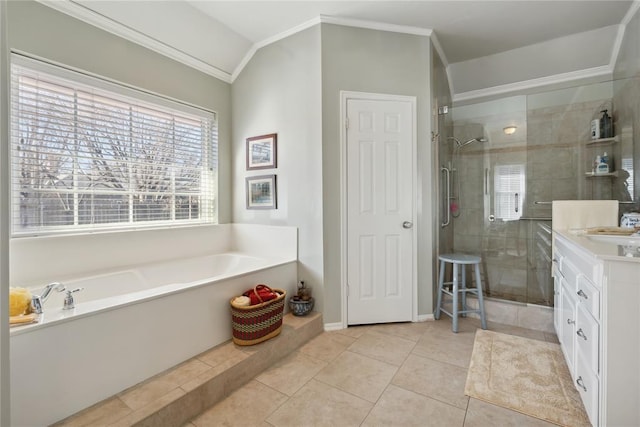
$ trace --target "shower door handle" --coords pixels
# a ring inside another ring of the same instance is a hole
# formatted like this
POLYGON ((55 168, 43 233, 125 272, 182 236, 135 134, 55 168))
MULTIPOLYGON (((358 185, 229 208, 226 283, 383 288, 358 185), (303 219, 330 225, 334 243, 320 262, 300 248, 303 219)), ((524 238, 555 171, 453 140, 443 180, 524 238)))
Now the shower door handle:
POLYGON ((451 198, 451 192, 450 183, 451 179, 450 175, 451 173, 449 169, 445 167, 441 167, 441 172, 444 172, 446 179, 446 198, 444 204, 446 215, 446 221, 442 222, 440 226, 443 228, 450 224, 450 206, 449 206, 451 198))
POLYGON ((515 211, 517 214, 519 207, 519 194, 517 193, 515 193, 515 211))

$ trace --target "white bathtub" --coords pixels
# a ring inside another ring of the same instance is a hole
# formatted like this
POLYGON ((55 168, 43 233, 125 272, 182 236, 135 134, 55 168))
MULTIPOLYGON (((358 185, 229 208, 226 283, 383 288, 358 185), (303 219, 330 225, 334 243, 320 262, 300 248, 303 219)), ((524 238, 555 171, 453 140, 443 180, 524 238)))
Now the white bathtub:
POLYGON ((232 252, 149 263, 92 274, 63 281, 67 289, 85 288, 73 295, 77 305, 74 310, 62 310, 64 293, 54 293, 44 305, 44 311, 39 323, 11 328, 11 425, 20 426, 49 425, 146 379, 231 338, 229 299, 258 283, 264 283, 293 293, 297 280, 297 257, 294 250, 262 256, 251 253, 232 252))

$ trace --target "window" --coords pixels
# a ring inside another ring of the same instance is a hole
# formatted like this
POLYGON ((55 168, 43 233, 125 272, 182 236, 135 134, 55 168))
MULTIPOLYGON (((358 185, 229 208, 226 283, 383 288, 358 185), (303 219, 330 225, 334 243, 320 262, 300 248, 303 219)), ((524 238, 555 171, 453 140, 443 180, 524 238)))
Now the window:
POLYGON ((217 126, 214 114, 68 70, 17 57, 13 59, 11 93, 12 230, 14 236, 40 234, 50 232, 72 232, 144 226, 171 226, 180 224, 213 223, 217 222, 217 126))
POLYGON ((506 221, 517 220, 522 216, 523 203, 525 192, 525 172, 524 165, 520 164, 514 164, 512 165, 496 165, 495 169, 494 180, 495 197, 494 202, 496 218, 506 221))

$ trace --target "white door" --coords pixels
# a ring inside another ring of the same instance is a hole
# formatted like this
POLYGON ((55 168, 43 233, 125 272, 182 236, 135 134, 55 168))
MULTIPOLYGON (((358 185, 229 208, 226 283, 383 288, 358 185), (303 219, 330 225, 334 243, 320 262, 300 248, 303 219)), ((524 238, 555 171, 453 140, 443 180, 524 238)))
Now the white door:
POLYGON ((413 162, 414 142, 413 106, 412 102, 351 99, 347 99, 347 262, 347 323, 351 325, 405 321, 413 320, 414 261, 414 177, 413 162))

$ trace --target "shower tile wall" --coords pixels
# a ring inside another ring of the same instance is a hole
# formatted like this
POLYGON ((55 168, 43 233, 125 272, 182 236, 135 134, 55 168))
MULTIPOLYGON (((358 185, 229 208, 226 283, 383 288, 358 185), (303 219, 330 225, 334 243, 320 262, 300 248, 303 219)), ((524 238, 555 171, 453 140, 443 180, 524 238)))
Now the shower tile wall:
MULTIPOLYGON (((489 221, 489 216, 494 214, 494 173, 497 165, 523 165, 525 173, 525 187, 522 218, 551 218, 550 204, 535 204, 559 199, 610 198, 613 186, 611 177, 585 178, 585 172, 590 171, 592 159, 602 147, 587 147, 591 119, 599 116, 599 111, 604 108, 611 110, 611 99, 600 100, 534 109, 515 113, 516 119, 503 112, 454 122, 454 136, 463 142, 481 136, 489 140, 485 143, 473 143, 463 148, 457 157, 457 174, 453 177, 460 180, 460 215, 453 220, 454 246, 456 251, 482 254, 486 296, 521 302, 548 305, 553 304, 553 292, 550 277, 550 261, 542 249, 546 248, 551 221, 525 219, 489 221), (519 121, 517 132, 509 137, 495 132, 515 120, 519 121)), ((454 195, 457 194, 457 184, 454 180, 454 195)))

